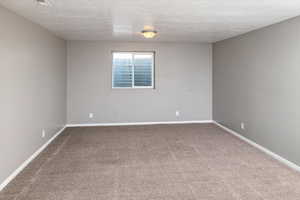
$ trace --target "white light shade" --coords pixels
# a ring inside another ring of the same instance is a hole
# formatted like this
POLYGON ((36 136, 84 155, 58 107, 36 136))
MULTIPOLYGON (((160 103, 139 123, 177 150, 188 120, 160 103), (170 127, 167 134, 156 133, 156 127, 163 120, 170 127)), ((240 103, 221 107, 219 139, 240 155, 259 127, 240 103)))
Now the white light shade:
POLYGON ((37 3, 42 6, 49 6, 50 4, 51 3, 47 0, 36 0, 37 3))
POLYGON ((151 30, 144 30, 141 32, 144 37, 147 38, 153 38, 157 35, 157 31, 151 30))

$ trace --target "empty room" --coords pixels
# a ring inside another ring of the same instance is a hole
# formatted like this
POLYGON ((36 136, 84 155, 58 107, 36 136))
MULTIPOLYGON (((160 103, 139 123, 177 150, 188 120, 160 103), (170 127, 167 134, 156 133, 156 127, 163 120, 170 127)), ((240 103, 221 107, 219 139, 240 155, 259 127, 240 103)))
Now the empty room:
POLYGON ((0 0, 0 192, 0 200, 300 200, 300 0, 161 0, 157 1, 137 0, 0 0))

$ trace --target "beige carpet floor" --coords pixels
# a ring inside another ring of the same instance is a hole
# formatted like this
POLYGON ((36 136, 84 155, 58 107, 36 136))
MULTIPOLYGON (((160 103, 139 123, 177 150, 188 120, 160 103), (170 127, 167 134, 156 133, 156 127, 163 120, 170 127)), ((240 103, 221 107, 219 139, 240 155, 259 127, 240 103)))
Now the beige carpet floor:
POLYGON ((300 200, 300 175, 261 152, 227 133, 213 124, 189 124, 187 125, 159 125, 147 126, 111 127, 69 128, 58 138, 0 193, 0 200, 6 200, 300 200))

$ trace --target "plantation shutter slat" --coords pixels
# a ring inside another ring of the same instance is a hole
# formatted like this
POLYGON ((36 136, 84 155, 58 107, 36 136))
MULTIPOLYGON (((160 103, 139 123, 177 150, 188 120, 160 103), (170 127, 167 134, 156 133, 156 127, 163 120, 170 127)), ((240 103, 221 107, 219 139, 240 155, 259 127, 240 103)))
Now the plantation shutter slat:
POLYGON ((132 70, 133 65, 132 60, 132 54, 128 53, 114 53, 113 56, 113 87, 132 87, 132 75, 133 77, 132 70))
POLYGON ((136 54, 134 57, 134 86, 141 87, 147 87, 152 86, 152 74, 153 56, 150 54, 136 54))

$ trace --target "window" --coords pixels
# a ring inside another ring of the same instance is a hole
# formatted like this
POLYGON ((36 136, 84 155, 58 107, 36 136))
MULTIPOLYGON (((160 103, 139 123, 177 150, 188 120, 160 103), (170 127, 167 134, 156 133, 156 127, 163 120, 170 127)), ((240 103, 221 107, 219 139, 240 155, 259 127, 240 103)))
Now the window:
POLYGON ((112 77, 112 87, 115 88, 154 88, 154 52, 113 52, 112 77))

